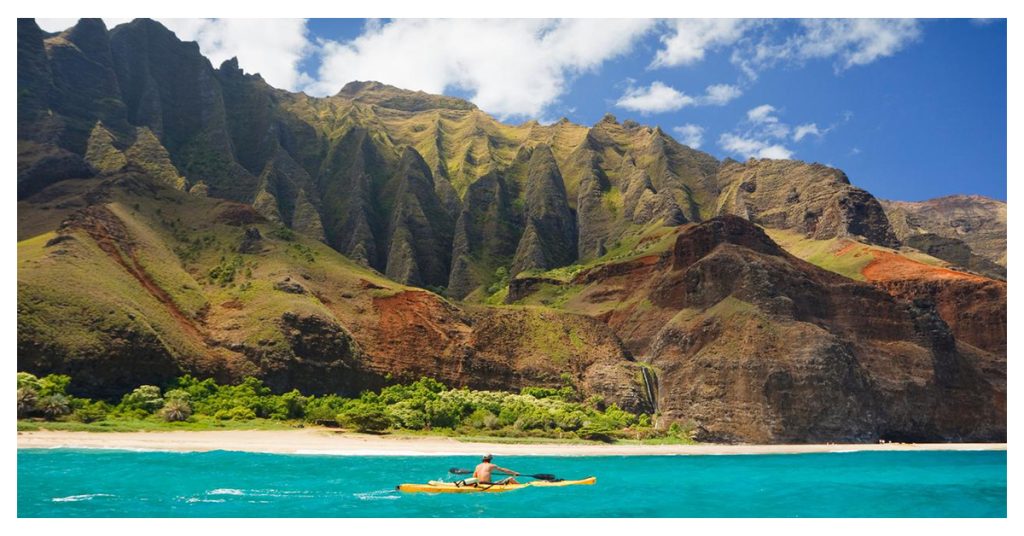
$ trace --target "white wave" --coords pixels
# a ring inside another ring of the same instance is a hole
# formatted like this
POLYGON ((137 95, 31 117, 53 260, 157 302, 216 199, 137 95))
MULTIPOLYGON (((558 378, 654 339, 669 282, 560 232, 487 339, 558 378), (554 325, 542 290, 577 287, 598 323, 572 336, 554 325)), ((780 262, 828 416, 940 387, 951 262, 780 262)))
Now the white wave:
POLYGON ((94 494, 87 494, 67 496, 68 497, 52 498, 51 501, 54 502, 71 502, 88 501, 94 498, 99 497, 112 497, 115 495, 100 493, 94 494))
POLYGON ((220 489, 215 489, 206 493, 208 495, 231 495, 240 496, 246 494, 242 490, 229 488, 218 488, 220 489))
POLYGON ((357 493, 352 494, 358 499, 367 501, 378 500, 395 500, 401 498, 392 490, 378 490, 376 491, 357 493))
POLYGON ((222 503, 226 502, 225 499, 205 499, 193 497, 186 500, 186 502, 191 504, 198 503, 222 503))

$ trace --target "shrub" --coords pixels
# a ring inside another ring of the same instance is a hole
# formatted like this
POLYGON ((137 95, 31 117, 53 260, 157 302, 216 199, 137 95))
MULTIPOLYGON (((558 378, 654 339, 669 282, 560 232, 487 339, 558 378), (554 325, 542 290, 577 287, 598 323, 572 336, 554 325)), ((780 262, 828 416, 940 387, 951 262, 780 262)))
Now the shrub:
POLYGON ((578 436, 584 439, 606 442, 610 442, 614 441, 613 434, 614 434, 614 430, 606 425, 598 423, 588 423, 581 428, 576 432, 578 436))
POLYGON ((498 417, 486 409, 476 409, 476 410, 463 421, 467 423, 472 427, 478 429, 495 429, 498 425, 498 417))
POLYGON ((336 423, 338 414, 345 403, 345 399, 341 398, 336 395, 328 395, 320 397, 314 397, 307 401, 304 409, 305 421, 313 423, 336 423))
POLYGON ((123 409, 132 410, 141 410, 147 413, 152 413, 161 408, 164 404, 164 400, 161 396, 160 388, 152 385, 144 385, 135 389, 123 397, 120 405, 123 409))
POLYGON ((546 398, 562 398, 563 393, 562 389, 546 387, 523 387, 519 394, 532 396, 537 399, 546 398))
MULTIPOLYGON (((17 389, 17 419, 26 418, 36 411, 38 398, 38 392, 27 383, 17 389)), ((21 378, 19 376, 19 384, 21 378)))
POLYGON ((71 377, 67 375, 57 374, 51 374, 39 379, 39 385, 38 392, 41 396, 60 395, 66 395, 66 389, 71 381, 71 377))
POLYGON ((173 398, 168 400, 160 411, 160 415, 166 422, 176 422, 188 420, 192 413, 192 409, 190 405, 186 400, 179 398, 173 398))
POLYGON ((39 412, 48 420, 54 420, 71 412, 70 400, 66 395, 60 394, 54 394, 39 398, 36 405, 39 412))
POLYGON ((391 425, 390 419, 382 406, 362 399, 357 399, 347 403, 337 417, 338 422, 354 428, 360 432, 377 432, 385 430, 391 425))
POLYGON ((110 405, 103 401, 92 401, 85 399, 76 399, 72 400, 72 405, 77 405, 71 415, 72 420, 84 423, 89 423, 105 419, 111 410, 110 405))
POLYGON ((255 413, 252 409, 245 407, 239 406, 225 410, 219 410, 214 414, 214 418, 221 420, 233 420, 237 421, 244 420, 251 420, 257 417, 255 413))
POLYGON ((168 390, 164 393, 163 397, 165 401, 165 405, 170 402, 175 400, 187 402, 191 402, 191 395, 188 391, 184 389, 177 388, 168 390))
POLYGON ((20 389, 26 387, 33 389, 38 394, 41 388, 39 379, 36 376, 26 372, 17 372, 17 388, 20 389))
POLYGON ((311 398, 304 396, 296 388, 291 391, 284 394, 279 397, 283 404, 286 418, 302 418, 305 413, 305 408, 311 398))

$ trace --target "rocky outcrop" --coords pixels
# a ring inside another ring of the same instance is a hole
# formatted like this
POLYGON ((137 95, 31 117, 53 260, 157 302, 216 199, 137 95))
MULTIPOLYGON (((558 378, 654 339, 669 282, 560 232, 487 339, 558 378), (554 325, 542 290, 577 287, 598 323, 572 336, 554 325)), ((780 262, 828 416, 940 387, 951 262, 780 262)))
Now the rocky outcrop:
POLYGON ((452 251, 452 266, 448 286, 448 293, 455 298, 463 298, 484 282, 483 277, 511 260, 516 251, 521 234, 521 215, 513 210, 512 202, 516 195, 514 190, 498 175, 489 175, 479 179, 468 188, 460 215, 456 223, 452 251), (487 260, 491 269, 482 274, 477 271, 477 264, 482 260, 487 260))
POLYGON ((744 163, 726 162, 718 172, 718 183, 722 193, 717 202, 719 214, 737 215, 764 227, 795 230, 815 239, 824 239, 849 236, 858 237, 872 244, 893 247, 900 245, 879 202, 868 193, 851 185, 842 171, 822 165, 789 160, 760 160, 752 159, 744 163))
POLYGON ((529 160, 524 200, 526 228, 517 248, 510 271, 512 275, 528 269, 548 269, 569 264, 577 257, 575 218, 568 205, 564 184, 556 162, 549 146, 541 145, 534 149, 529 160))
POLYGON ((369 133, 362 129, 353 129, 347 133, 329 153, 317 179, 318 192, 323 205, 322 221, 328 243, 337 250, 356 261, 380 270, 385 268, 384 256, 379 249, 378 237, 382 235, 381 217, 374 202, 375 177, 386 165, 370 138, 369 133))
POLYGON ((118 26, 110 31, 110 45, 114 70, 120 89, 119 101, 126 107, 128 120, 134 125, 148 127, 172 156, 176 165, 191 182, 203 181, 208 187, 212 196, 247 202, 252 201, 257 184, 257 179, 234 159, 227 121, 222 88, 209 61, 199 53, 198 43, 179 41, 173 33, 158 23, 147 19, 137 19, 131 23, 118 26))
POLYGON ((932 301, 903 301, 870 284, 856 282, 796 259, 777 246, 761 229, 741 218, 729 216, 681 228, 670 254, 607 264, 581 272, 571 283, 583 288, 567 307, 593 311, 617 333, 629 351, 656 371, 662 426, 675 420, 693 425, 705 441, 777 442, 909 440, 1000 440, 1005 437, 1005 359, 957 338, 932 301))
POLYGON ((392 279, 414 285, 439 287, 448 285, 453 225, 436 194, 430 170, 419 154, 413 148, 406 148, 397 171, 387 188, 394 192, 391 204, 391 220, 388 227, 386 275, 392 279))
POLYGON ((944 260, 963 270, 978 273, 986 276, 1005 280, 1007 274, 1006 267, 974 253, 966 243, 959 239, 946 237, 927 232, 906 235, 901 238, 903 245, 917 249, 933 257, 944 260))
MULTIPOLYGON (((916 235, 931 234, 965 243, 974 254, 1005 267, 1007 251, 1007 206, 1004 202, 982 196, 953 195, 920 202, 881 201, 897 235, 903 241, 919 239, 916 235)), ((958 251, 954 258, 941 257, 942 251, 937 251, 939 257, 970 269, 971 260, 964 261, 964 255, 958 251)))

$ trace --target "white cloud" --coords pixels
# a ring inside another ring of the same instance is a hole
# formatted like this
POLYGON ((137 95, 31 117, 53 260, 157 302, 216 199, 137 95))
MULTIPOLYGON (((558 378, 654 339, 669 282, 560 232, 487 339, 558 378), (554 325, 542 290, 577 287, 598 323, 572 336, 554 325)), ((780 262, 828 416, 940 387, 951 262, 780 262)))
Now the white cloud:
POLYGON ((794 153, 780 144, 773 144, 760 139, 749 138, 729 133, 720 135, 719 144, 723 149, 746 158, 789 159, 794 153))
POLYGON ((735 19, 677 19, 669 22, 671 32, 661 36, 662 48, 658 51, 650 66, 652 68, 669 67, 693 64, 703 59, 707 50, 731 44, 740 39, 745 29, 752 25, 750 21, 735 19))
POLYGON ((692 124, 685 124, 681 126, 674 127, 673 130, 679 137, 680 142, 694 149, 698 149, 703 142, 703 136, 704 128, 698 125, 692 124))
POLYGON ((920 36, 920 28, 918 22, 912 19, 852 19, 832 20, 810 19, 802 22, 807 31, 803 39, 799 41, 799 54, 807 58, 838 57, 842 69, 858 65, 866 65, 881 57, 890 56, 920 36))
POLYGON ((695 105, 698 100, 658 81, 654 81, 649 87, 629 87, 624 94, 616 103, 618 107, 643 113, 658 113, 678 110, 686 106, 695 105))
POLYGON ((777 110, 774 106, 768 104, 764 104, 751 109, 747 113, 747 120, 754 123, 777 123, 779 119, 772 114, 777 110))
MULTIPOLYGON (((183 41, 197 41, 201 51, 216 68, 225 60, 237 57, 241 68, 250 73, 259 73, 272 86, 295 91, 309 81, 299 70, 299 62, 310 51, 305 19, 159 19, 159 22, 175 33, 183 41)), ((37 23, 46 31, 61 31, 77 23, 77 19, 37 19, 37 23)), ((104 23, 111 28, 131 19, 104 19, 104 23)))
POLYGON ((314 95, 332 95, 351 80, 374 80, 408 89, 439 93, 454 89, 470 92, 472 101, 486 111, 504 118, 512 116, 539 116, 567 90, 571 79, 580 74, 596 70, 606 61, 630 51, 636 40, 652 27, 653 21, 632 19, 612 20, 535 20, 399 19, 367 26, 363 34, 349 42, 324 41, 320 43, 322 59, 317 81, 306 87, 314 95))
POLYGON ((725 84, 716 84, 707 87, 703 103, 711 105, 724 105, 740 96, 742 92, 738 86, 725 84))
POLYGON ((752 39, 733 50, 732 61, 751 77, 756 77, 758 71, 771 67, 778 63, 798 63, 815 59, 834 59, 837 72, 857 66, 870 64, 880 58, 891 56, 921 37, 921 28, 919 22, 913 19, 800 19, 798 31, 781 40, 776 39, 772 32, 766 31, 756 40, 752 39))
MULTIPOLYGON (((786 159, 791 158, 794 153, 781 142, 789 138, 792 128, 780 120, 777 114, 780 110, 769 104, 764 104, 746 111, 746 121, 739 125, 743 130, 722 134, 719 139, 719 145, 728 152, 739 155, 744 158, 763 158, 786 159)), ((800 134, 800 138, 807 136, 805 132, 800 134)), ((797 128, 806 128, 806 124, 797 128)))
POLYGON ((819 129, 816 123, 808 123, 806 124, 798 125, 793 132, 793 140, 798 142, 808 135, 813 135, 817 137, 820 137, 825 133, 819 129))
POLYGON ((630 84, 626 91, 615 104, 618 107, 645 114, 650 113, 658 113, 675 111, 688 106, 709 105, 723 106, 743 93, 738 86, 724 84, 708 85, 703 96, 693 97, 659 81, 652 82, 649 87, 636 87, 632 85, 633 80, 629 80, 630 84))

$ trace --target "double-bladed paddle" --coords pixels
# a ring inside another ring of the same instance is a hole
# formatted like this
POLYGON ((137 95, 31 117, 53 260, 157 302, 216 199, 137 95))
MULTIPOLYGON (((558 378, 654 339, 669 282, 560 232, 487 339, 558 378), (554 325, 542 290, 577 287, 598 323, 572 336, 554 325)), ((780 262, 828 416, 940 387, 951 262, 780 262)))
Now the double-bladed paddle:
MULTIPOLYGON (((543 480, 552 481, 558 480, 556 476, 552 474, 540 473, 542 474, 521 474, 517 476, 522 476, 534 478, 539 480, 543 480)), ((449 472, 453 474, 473 474, 473 471, 471 470, 456 468, 450 468, 449 472)))

